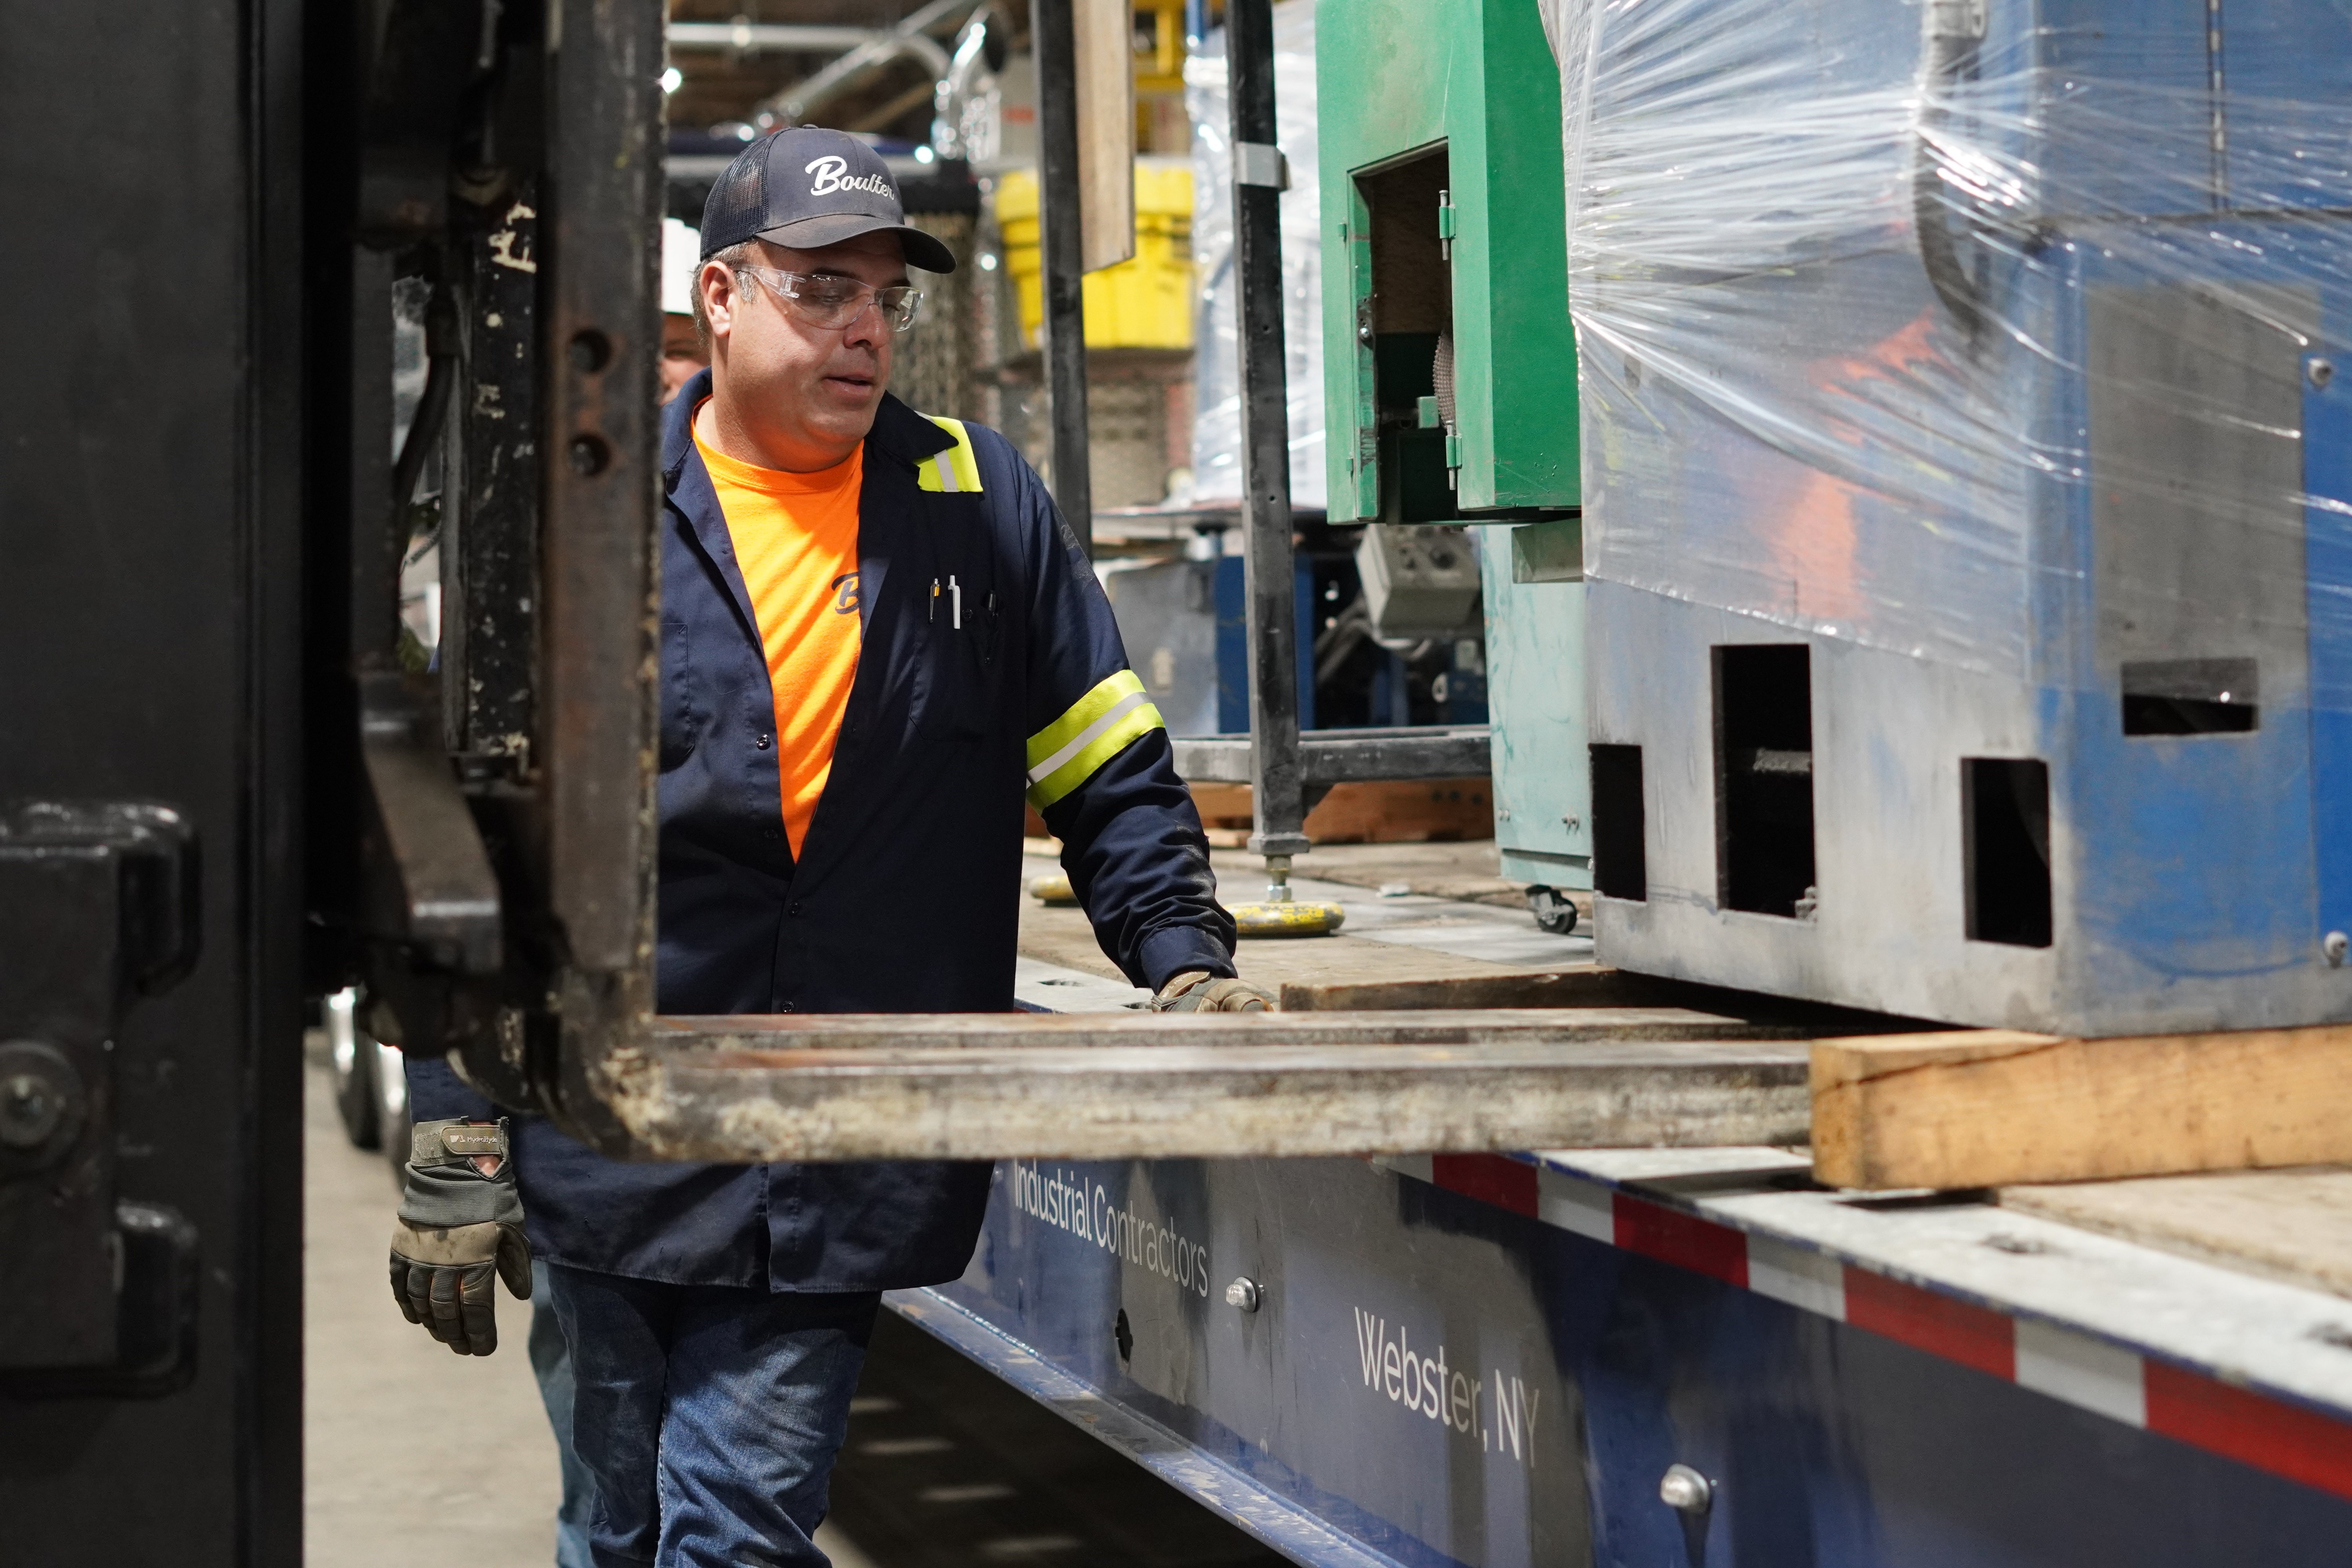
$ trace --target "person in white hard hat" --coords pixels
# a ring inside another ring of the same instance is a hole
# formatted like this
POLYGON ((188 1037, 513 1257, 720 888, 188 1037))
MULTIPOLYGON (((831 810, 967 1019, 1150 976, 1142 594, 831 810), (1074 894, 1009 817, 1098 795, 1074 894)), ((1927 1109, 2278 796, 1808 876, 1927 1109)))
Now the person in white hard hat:
POLYGON ((676 218, 664 218, 662 226, 663 247, 661 278, 663 321, 660 363, 661 403, 667 405, 695 374, 710 363, 709 352, 699 339, 694 318, 695 280, 700 269, 699 230, 676 218))

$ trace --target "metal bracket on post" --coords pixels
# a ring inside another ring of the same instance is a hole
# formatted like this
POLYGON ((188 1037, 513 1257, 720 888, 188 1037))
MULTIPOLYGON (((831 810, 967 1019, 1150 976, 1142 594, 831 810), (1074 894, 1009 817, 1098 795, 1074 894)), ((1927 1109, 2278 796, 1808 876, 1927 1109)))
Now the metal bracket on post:
POLYGON ((1236 184, 1266 187, 1279 192, 1291 188, 1287 160, 1276 146, 1263 142, 1236 142, 1234 148, 1234 179, 1236 184))
POLYGON ((198 945, 198 861, 194 836, 176 811, 154 805, 35 803, 0 817, 0 1265, 10 1278, 38 1286, 0 1292, 0 1395, 137 1397, 170 1393, 193 1374, 196 1237, 192 1226, 166 1206, 117 1202, 114 1032, 131 1000, 168 989, 193 966, 198 945))

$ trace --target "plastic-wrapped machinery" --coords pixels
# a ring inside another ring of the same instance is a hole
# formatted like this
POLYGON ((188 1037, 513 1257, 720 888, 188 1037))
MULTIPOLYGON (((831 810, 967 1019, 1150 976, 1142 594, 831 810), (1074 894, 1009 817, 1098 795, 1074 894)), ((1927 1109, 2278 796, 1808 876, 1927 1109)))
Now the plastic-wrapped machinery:
POLYGON ((1631 968, 1979 1024, 2106 1033, 2352 1018, 2352 10, 2322 0, 1544 0, 1562 77, 1570 288, 1580 347, 1598 926, 1601 956, 1631 968))
MULTIPOLYGON (((1187 111, 1194 125, 1194 211, 1192 242, 1199 287, 1192 492, 1174 499, 1202 506, 1240 501, 1242 431, 1233 258, 1232 164, 1223 38, 1220 30, 1186 63, 1187 111)), ((1281 197, 1285 335, 1294 507, 1318 510, 1324 505, 1324 406, 1319 321, 1318 192, 1313 174, 1317 163, 1316 0, 1282 0, 1274 6, 1278 143, 1294 172, 1293 183, 1281 197)))

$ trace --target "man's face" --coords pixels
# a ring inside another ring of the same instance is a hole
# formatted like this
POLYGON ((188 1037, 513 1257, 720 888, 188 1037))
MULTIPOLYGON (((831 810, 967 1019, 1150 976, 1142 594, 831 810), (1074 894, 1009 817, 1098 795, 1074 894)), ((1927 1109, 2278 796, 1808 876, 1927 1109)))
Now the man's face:
MULTIPOLYGON (((888 378, 894 334, 881 310, 869 308, 845 327, 819 327, 758 279, 738 279, 718 263, 707 263, 699 277, 718 368, 717 389, 736 422, 767 452, 793 460, 791 466, 827 466, 846 457, 869 431, 888 378)), ((850 279, 879 289, 908 283, 900 240, 896 236, 877 233, 813 251, 756 242, 763 267, 808 275, 850 279)))
POLYGON ((661 389, 660 403, 667 405, 701 367, 709 363, 709 355, 700 344, 693 316, 669 312, 664 314, 659 371, 661 389))

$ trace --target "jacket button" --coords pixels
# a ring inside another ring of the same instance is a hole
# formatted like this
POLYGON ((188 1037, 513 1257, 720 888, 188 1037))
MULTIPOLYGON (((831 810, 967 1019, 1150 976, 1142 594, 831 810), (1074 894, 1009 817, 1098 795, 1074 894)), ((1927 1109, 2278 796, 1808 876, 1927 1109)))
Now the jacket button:
POLYGON ((771 735, 765 732, 757 735, 754 742, 755 748, 763 751, 768 749, 771 743, 771 735))
POLYGON ((780 837, 780 829, 772 826, 762 829, 762 838, 772 842, 780 837))
POLYGON ((791 916, 797 917, 802 913, 803 906, 800 901, 795 900, 789 905, 789 912, 791 916))
POLYGON ((788 1001, 778 1004, 776 1011, 782 1014, 790 1014, 796 1011, 795 1005, 788 1001))

